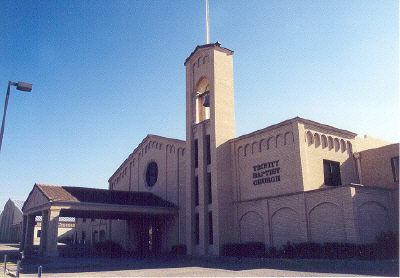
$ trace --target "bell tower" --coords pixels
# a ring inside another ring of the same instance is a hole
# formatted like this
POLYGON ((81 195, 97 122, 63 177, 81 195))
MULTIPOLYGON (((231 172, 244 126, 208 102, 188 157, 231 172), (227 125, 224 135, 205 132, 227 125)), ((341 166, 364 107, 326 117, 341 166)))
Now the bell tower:
POLYGON ((186 164, 186 178, 187 190, 186 194, 187 248, 189 254, 208 254, 219 255, 221 245, 232 241, 233 236, 232 187, 232 173, 231 150, 228 140, 235 137, 233 78, 233 51, 222 47, 218 43, 198 46, 185 61, 186 73, 186 149, 188 153, 188 158, 186 164))

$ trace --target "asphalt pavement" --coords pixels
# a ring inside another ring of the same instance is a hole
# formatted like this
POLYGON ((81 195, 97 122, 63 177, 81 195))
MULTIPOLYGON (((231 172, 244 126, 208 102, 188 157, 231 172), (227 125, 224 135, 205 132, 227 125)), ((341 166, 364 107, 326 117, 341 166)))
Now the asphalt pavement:
MULTIPOLYGON (((25 258, 21 263, 22 271, 20 277, 37 277, 38 266, 42 266, 42 277, 308 277, 361 276, 388 276, 399 277, 399 260, 375 261, 365 261, 352 259, 344 260, 303 260, 247 258, 221 257, 198 257, 171 255, 148 255, 150 256, 138 257, 103 258, 95 257, 60 257, 56 258, 30 257, 25 258)), ((0 262, 3 263, 5 253, 8 257, 7 269, 10 277, 15 276, 16 272, 16 260, 19 259, 18 245, 0 244, 0 262)), ((0 269, 4 270, 2 265, 0 269)))

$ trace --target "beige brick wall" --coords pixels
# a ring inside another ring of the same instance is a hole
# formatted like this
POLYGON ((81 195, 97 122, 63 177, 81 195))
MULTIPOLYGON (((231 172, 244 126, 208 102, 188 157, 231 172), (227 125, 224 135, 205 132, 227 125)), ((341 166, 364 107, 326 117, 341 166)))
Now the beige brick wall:
POLYGON ((355 216, 357 221, 357 231, 360 237, 360 243, 367 243, 373 241, 375 241, 377 233, 384 231, 385 232, 389 230, 398 231, 399 227, 398 222, 398 213, 399 209, 398 196, 398 188, 391 190, 366 188, 364 187, 357 187, 355 190, 353 199, 355 216))
POLYGON ((198 150, 199 164, 196 170, 192 159, 187 160, 187 185, 193 187, 196 175, 198 177, 199 191, 199 206, 194 205, 194 191, 188 191, 187 200, 187 223, 193 233, 188 234, 187 242, 189 253, 206 254, 218 254, 220 246, 225 242, 230 242, 233 238, 232 182, 233 167, 231 159, 231 146, 226 141, 235 137, 233 79, 233 70, 232 51, 221 47, 217 44, 211 44, 196 48, 186 61, 186 96, 187 100, 186 107, 187 122, 186 126, 187 132, 187 150, 194 156, 193 144, 194 138, 198 140, 198 150), (198 95, 204 92, 203 85, 208 82, 209 86, 210 108, 203 107, 198 95), (204 164, 205 156, 205 135, 210 134, 211 152, 211 165, 204 164), (196 231, 194 216, 197 212, 199 216, 199 234, 200 241, 197 246, 193 238, 196 231), (211 173, 212 204, 208 204, 208 192, 206 176, 211 173), (209 213, 212 213, 213 245, 209 241, 209 213), (204 109, 209 109, 209 119, 203 117, 198 113, 204 109))
POLYGON ((399 144, 392 144, 381 147, 372 149, 365 150, 361 152, 361 165, 362 181, 363 185, 372 186, 376 186, 390 188, 394 188, 399 186, 399 182, 394 180, 391 162, 391 158, 399 156, 399 144))
MULTIPOLYGON (((175 204, 179 207, 179 214, 175 220, 168 220, 168 223, 164 223, 162 232, 163 236, 163 246, 164 250, 170 250, 172 245, 182 244, 185 242, 186 234, 185 213, 186 177, 185 142, 180 140, 161 137, 153 135, 149 135, 143 141, 122 164, 109 180, 109 188, 112 190, 117 190, 139 192, 149 192, 175 204), (147 167, 150 162, 156 162, 158 167, 157 183, 153 186, 149 187, 146 182, 146 173, 147 167)), ((133 242, 129 238, 134 238, 135 233, 129 230, 134 228, 134 225, 129 225, 126 221, 120 220, 111 220, 111 232, 112 240, 118 242, 129 250, 134 249, 133 242)))
POLYGON ((357 183, 355 164, 353 157, 354 136, 350 136, 337 130, 333 129, 323 128, 309 124, 304 125, 304 133, 300 135, 300 144, 305 145, 305 159, 306 163, 303 175, 307 175, 306 179, 307 181, 304 186, 304 190, 312 190, 327 187, 324 182, 324 177, 323 160, 328 160, 338 162, 340 163, 341 184, 357 183))
POLYGON ((294 141, 294 134, 296 131, 291 124, 271 130, 267 130, 254 136, 245 137, 239 140, 235 141, 236 155, 235 162, 237 170, 237 196, 238 200, 247 200, 256 198, 288 193, 302 190, 302 183, 296 168, 300 166, 295 156, 298 152, 298 148, 299 142, 294 141))
POLYGON ((370 243, 375 241, 377 233, 390 230, 394 231, 398 230, 398 215, 392 212, 398 211, 398 201, 394 198, 398 191, 368 188, 356 186, 348 186, 334 187, 273 197, 236 203, 237 209, 237 216, 235 217, 237 233, 237 242, 263 242, 268 246, 280 247, 288 242, 295 243, 310 241, 320 243, 331 242, 354 243, 370 243))
POLYGON ((356 137, 355 140, 355 146, 354 151, 356 152, 360 152, 364 150, 382 147, 384 146, 393 144, 394 143, 385 140, 368 135, 364 135, 364 137, 356 137))

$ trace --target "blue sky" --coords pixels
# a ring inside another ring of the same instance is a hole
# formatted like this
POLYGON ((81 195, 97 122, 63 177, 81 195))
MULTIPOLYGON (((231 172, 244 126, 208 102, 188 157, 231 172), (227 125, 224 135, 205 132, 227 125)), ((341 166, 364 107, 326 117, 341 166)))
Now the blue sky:
MULTIPOLYGON (((29 93, 17 91, 14 86, 11 91, 0 158, 0 211, 9 198, 26 199, 35 182, 54 185, 106 188, 108 179, 118 167, 149 133, 185 140, 185 73, 184 62, 197 45, 205 44, 205 0, 105 1, 74 0, 64 1, 20 1, 2 0, 0 6, 0 86, 4 86, 0 101, 3 106, 8 80, 33 83, 33 90, 29 93)), ((344 1, 235 1, 209 0, 211 42, 221 41, 222 46, 234 50, 235 105, 236 136, 242 135, 297 116, 351 131, 362 136, 366 134, 399 143, 399 28, 398 1, 344 1)))

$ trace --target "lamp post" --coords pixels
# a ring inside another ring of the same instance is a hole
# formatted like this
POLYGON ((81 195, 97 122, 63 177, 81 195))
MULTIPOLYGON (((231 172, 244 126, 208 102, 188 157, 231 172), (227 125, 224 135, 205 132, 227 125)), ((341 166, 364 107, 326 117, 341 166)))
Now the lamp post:
POLYGON ((1 150, 2 142, 4 131, 5 119, 7 110, 8 102, 10 91, 10 85, 17 86, 17 90, 29 92, 32 90, 32 84, 21 82, 20 81, 17 83, 9 81, 8 84, 7 92, 6 97, 4 109, 3 119, 2 122, 0 138, 0 152, 1 150))

